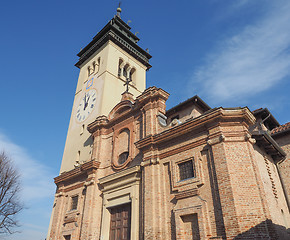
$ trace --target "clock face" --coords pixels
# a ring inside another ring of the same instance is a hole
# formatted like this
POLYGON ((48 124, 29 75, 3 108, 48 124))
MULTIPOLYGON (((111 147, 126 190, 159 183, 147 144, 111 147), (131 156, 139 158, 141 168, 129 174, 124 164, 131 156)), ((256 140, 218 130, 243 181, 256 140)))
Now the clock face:
POLYGON ((96 90, 94 89, 89 90, 91 91, 86 92, 82 98, 81 99, 79 104, 77 108, 76 117, 76 118, 78 122, 82 122, 85 121, 93 110, 96 104, 97 94, 96 90))

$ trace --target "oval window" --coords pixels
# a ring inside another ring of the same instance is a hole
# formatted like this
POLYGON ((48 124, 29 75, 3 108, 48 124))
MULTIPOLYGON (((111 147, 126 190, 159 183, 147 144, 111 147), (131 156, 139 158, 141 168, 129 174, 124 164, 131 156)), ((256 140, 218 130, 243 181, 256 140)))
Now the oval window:
POLYGON ((120 165, 124 164, 127 160, 129 156, 129 151, 130 137, 130 133, 129 129, 125 129, 121 131, 118 137, 118 162, 116 162, 120 165))
POLYGON ((118 160, 118 162, 121 166, 124 162, 125 164, 125 161, 128 159, 129 153, 130 152, 124 152, 120 154, 118 160))

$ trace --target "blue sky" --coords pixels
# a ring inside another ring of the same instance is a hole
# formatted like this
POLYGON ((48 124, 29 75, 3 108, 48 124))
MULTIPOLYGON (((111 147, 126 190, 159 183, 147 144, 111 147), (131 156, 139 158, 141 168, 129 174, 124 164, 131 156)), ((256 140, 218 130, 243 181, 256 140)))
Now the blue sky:
MULTIPOLYGON (((122 0, 122 19, 126 22, 131 19, 132 32, 138 32, 137 36, 141 39, 139 45, 144 48, 148 48, 152 57, 150 62, 153 67, 147 73, 147 87, 154 86, 161 87, 171 94, 167 104, 168 109, 196 94, 212 107, 228 107, 247 106, 252 110, 261 107, 267 107, 282 125, 290 120, 290 99, 289 95, 290 83, 290 2, 285 0, 234 0, 156 1, 144 1, 122 0)), ((1 88, 0 149, 4 149, 14 160, 22 176, 22 198, 27 207, 19 217, 22 233, 6 238, 10 240, 44 239, 47 231, 55 188, 52 178, 58 175, 79 71, 74 65, 78 60, 76 55, 114 15, 118 1, 68 0, 58 1, 24 1, 16 0, 3 2, 0 7, 1 51, 0 65, 1 73, 1 88)))

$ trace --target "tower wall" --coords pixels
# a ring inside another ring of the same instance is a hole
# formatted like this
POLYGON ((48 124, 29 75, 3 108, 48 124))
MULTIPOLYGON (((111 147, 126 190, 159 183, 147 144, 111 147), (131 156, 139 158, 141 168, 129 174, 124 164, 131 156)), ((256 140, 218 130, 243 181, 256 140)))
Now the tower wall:
POLYGON ((75 97, 65 146, 60 173, 73 169, 75 164, 85 162, 90 160, 92 148, 92 140, 90 135, 86 129, 88 123, 92 122, 97 116, 103 115, 107 116, 111 110, 117 103, 121 101, 122 94, 125 90, 125 85, 126 77, 118 75, 119 62, 120 58, 126 66, 127 63, 129 67, 135 69, 134 81, 132 81, 129 88, 134 97, 138 96, 145 90, 146 80, 146 67, 127 53, 114 43, 109 41, 97 51, 85 62, 81 65, 75 97), (97 93, 97 97, 96 104, 92 112, 85 121, 79 122, 76 119, 78 107, 84 95, 89 89, 96 89, 97 93), (99 64, 91 75, 88 75, 88 67, 93 66, 94 62, 99 64), (90 88, 87 89, 90 84, 92 84, 90 88))

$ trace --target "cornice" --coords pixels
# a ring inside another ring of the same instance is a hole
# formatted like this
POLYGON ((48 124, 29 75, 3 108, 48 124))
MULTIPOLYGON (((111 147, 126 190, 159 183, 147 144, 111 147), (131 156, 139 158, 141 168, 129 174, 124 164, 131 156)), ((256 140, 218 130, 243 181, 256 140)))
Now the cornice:
POLYGON ((285 159, 286 154, 284 151, 272 137, 265 131, 255 131, 252 133, 252 137, 255 139, 258 146, 263 147, 266 152, 277 162, 285 159))
POLYGON ((240 108, 226 109, 219 107, 221 108, 214 109, 198 117, 189 119, 189 120, 179 125, 169 129, 153 136, 151 135, 144 138, 136 142, 135 144, 137 148, 141 149, 148 146, 148 145, 161 143, 183 135, 191 131, 201 128, 206 128, 211 124, 217 124, 221 121, 226 121, 231 120, 242 119, 246 121, 248 125, 252 125, 255 121, 255 118, 248 108, 240 108))
POLYGON ((107 125, 109 122, 108 118, 104 115, 97 117, 96 120, 89 124, 88 123, 87 130, 91 133, 92 133, 96 131, 96 130, 101 128, 107 126, 107 125))
POLYGON ((122 171, 114 173, 105 177, 99 179, 99 183, 102 185, 105 185, 111 182, 116 181, 120 182, 122 181, 122 177, 123 178, 129 177, 128 176, 133 174, 133 175, 141 172, 141 167, 139 166, 133 166, 135 167, 128 168, 122 171))
POLYGON ((149 69, 152 66, 149 64, 149 60, 151 57, 151 55, 145 51, 135 43, 126 36, 114 26, 111 23, 112 19, 94 38, 78 55, 80 57, 78 62, 74 65, 79 68, 80 68, 83 63, 95 52, 103 45, 110 40, 116 44, 138 60, 143 64, 149 69))
POLYGON ((88 162, 87 162, 76 168, 70 171, 62 173, 62 174, 57 177, 54 178, 55 185, 72 179, 88 173, 88 171, 93 170, 95 170, 99 168, 100 162, 94 161, 96 160, 92 160, 88 162))
POLYGON ((160 88, 154 87, 156 86, 152 86, 152 87, 147 88, 143 93, 136 98, 136 102, 137 102, 141 105, 143 105, 150 100, 157 98, 160 98, 166 101, 168 98, 170 94, 164 90, 160 88))

